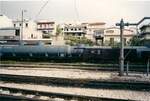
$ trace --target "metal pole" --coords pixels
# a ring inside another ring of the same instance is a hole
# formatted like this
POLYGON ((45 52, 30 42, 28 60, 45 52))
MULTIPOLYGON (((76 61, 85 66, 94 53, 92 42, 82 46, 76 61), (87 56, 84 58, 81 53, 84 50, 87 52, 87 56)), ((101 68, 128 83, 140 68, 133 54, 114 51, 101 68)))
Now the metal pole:
POLYGON ((149 60, 148 58, 147 65, 147 76, 149 76, 149 67, 150 65, 149 60))
POLYGON ((126 75, 128 76, 129 64, 128 60, 127 62, 126 71, 126 75))
POLYGON ((0 63, 1 65, 1 60, 2 52, 1 54, 2 47, 0 47, 0 63))
POLYGON ((124 42, 123 35, 124 23, 123 19, 121 19, 120 24, 120 43, 121 41, 120 46, 120 70, 119 75, 122 76, 124 75, 124 42))
POLYGON ((22 11, 22 18, 21 22, 22 20, 21 27, 21 33, 20 38, 20 42, 22 42, 23 38, 23 24, 24 20, 23 22, 24 17, 24 13, 23 15, 24 11, 23 9, 22 11))
MULTIPOLYGON (((121 41, 120 46, 120 68, 119 75, 122 76, 124 75, 124 45, 123 32, 124 26, 137 26, 143 22, 144 20, 149 19, 150 19, 150 17, 144 17, 142 20, 137 23, 124 23, 123 19, 121 19, 120 23, 116 23, 116 26, 120 26, 120 43, 121 41)), ((149 71, 149 67, 148 69, 150 62, 149 64, 149 59, 147 65, 147 72, 148 70, 147 74, 149 71)), ((138 31, 138 30, 137 29, 137 31, 138 31)))

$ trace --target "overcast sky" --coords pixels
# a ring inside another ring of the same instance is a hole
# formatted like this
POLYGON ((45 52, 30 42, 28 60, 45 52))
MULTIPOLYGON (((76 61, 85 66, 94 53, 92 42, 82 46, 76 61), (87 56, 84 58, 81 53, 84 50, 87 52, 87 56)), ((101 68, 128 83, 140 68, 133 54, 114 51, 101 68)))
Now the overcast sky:
POLYGON ((1 12, 10 18, 15 19, 22 17, 21 16, 21 11, 22 9, 26 9, 28 11, 24 14, 26 18, 30 18, 34 20, 41 19, 47 19, 52 21, 63 22, 69 21, 79 22, 77 21, 85 22, 98 21, 105 22, 112 25, 113 24, 120 21, 121 18, 123 18, 128 22, 137 22, 145 16, 150 16, 150 0, 49 0, 48 4, 45 7, 37 18, 36 17, 37 14, 42 6, 45 4, 46 0, 42 0, 34 1, 35 0, 29 1, 30 0, 24 1, 15 1, 9 0, 11 1, 2 1, 0 2, 1 12))

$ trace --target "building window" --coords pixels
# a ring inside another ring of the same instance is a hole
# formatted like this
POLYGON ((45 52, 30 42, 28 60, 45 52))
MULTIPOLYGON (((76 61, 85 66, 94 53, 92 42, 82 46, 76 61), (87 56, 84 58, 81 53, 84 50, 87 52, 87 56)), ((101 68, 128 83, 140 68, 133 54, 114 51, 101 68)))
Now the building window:
POLYGON ((40 28, 42 28, 42 24, 40 24, 40 28))
POLYGON ((75 35, 80 36, 83 34, 79 33, 78 35, 78 33, 75 35))
POLYGON ((78 29, 81 30, 81 28, 78 29))
POLYGON ((110 38, 110 45, 114 45, 114 38, 110 38))
POLYGON ((28 23, 26 23, 26 27, 28 27, 28 23))
POLYGON ((44 25, 45 29, 47 26, 45 23, 44 25))
POLYGON ((127 39, 125 37, 124 40, 124 45, 126 45, 127 41, 126 43, 127 39))
POLYGON ((14 27, 16 27, 16 24, 14 24, 14 27))
POLYGON ((18 29, 15 30, 15 35, 18 36, 20 35, 20 30, 18 29))
POLYGON ((50 24, 47 24, 48 29, 50 26, 50 24))
POLYGON ((31 34, 31 38, 33 38, 33 34, 31 34))
POLYGON ((75 28, 75 31, 77 31, 77 28, 75 28))
POLYGON ((114 30, 107 30, 106 33, 114 33, 114 30))
POLYGON ((71 31, 73 31, 73 28, 71 28, 71 31))
POLYGON ((20 26, 22 26, 21 22, 19 25, 20 26))

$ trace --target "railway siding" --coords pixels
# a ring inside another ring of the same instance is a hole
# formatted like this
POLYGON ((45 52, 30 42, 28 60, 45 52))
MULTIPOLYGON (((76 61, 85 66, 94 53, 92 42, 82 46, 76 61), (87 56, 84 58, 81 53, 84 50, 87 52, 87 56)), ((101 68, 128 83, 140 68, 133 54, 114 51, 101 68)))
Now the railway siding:
POLYGON ((111 79, 103 80, 102 79, 100 80, 84 79, 78 79, 62 78, 49 77, 35 76, 19 75, 4 74, 0 74, 0 80, 3 81, 7 82, 24 83, 30 83, 34 84, 51 85, 59 86, 70 87, 75 87, 88 88, 92 88, 96 89, 100 88, 113 89, 121 89, 138 90, 142 90, 146 91, 144 90, 150 91, 150 84, 149 82, 137 81, 119 81, 111 79))
POLYGON ((32 90, 19 88, 7 87, 0 86, 0 89, 5 90, 6 90, 12 93, 16 92, 20 92, 23 94, 20 96, 14 96, 11 94, 0 94, 0 98, 3 99, 11 99, 11 101, 21 100, 34 101, 49 101, 51 99, 53 101, 55 101, 54 99, 57 99, 56 101, 59 101, 58 99, 63 99, 63 100, 59 100, 62 101, 66 101, 64 100, 70 101, 134 101, 136 100, 126 99, 112 98, 98 97, 88 96, 82 95, 70 94, 60 93, 48 92, 44 91, 32 90), (46 96, 50 98, 49 100, 39 99, 37 99, 41 97, 39 96, 46 96), (31 98, 24 96, 28 94, 32 94, 34 96, 31 98))

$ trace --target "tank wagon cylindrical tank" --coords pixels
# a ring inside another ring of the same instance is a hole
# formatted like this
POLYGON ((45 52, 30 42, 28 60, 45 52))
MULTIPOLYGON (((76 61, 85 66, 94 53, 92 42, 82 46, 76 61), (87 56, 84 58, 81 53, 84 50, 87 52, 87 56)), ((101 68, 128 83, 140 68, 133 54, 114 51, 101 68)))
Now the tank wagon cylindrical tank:
POLYGON ((43 61, 48 60, 46 61, 53 60, 67 60, 71 58, 73 55, 76 59, 79 55, 77 55, 77 51, 75 51, 74 52, 73 47, 67 46, 45 46, 37 45, 33 46, 25 45, 17 45, 15 46, 1 46, 1 59, 8 60, 12 59, 21 60, 36 60, 43 61))
MULTIPOLYGON (((83 57, 85 61, 97 62, 104 63, 118 63, 119 61, 120 54, 120 50, 119 48, 105 47, 98 47, 96 48, 90 47, 86 48, 85 48, 83 53, 83 57)), ((125 62, 126 61, 130 61, 132 62, 139 61, 139 58, 136 56, 138 56, 137 53, 137 49, 135 48, 130 48, 128 47, 124 49, 125 62)))
MULTIPOLYGON (((2 60, 26 60, 45 61, 53 61, 72 62, 89 62, 108 63, 118 63, 119 60, 120 50, 119 48, 105 47, 87 47, 81 46, 83 47, 71 46, 53 46, 35 45, 6 45, 4 46, 0 46, 0 56, 2 60)), ((149 48, 137 47, 126 47, 124 51, 125 51, 125 61, 138 62, 145 61, 145 57, 147 60, 147 58, 150 54, 150 50, 149 48)))
POLYGON ((146 47, 148 48, 144 48, 138 49, 137 50, 138 57, 142 58, 143 61, 148 61, 146 60, 150 59, 150 48, 146 47))

